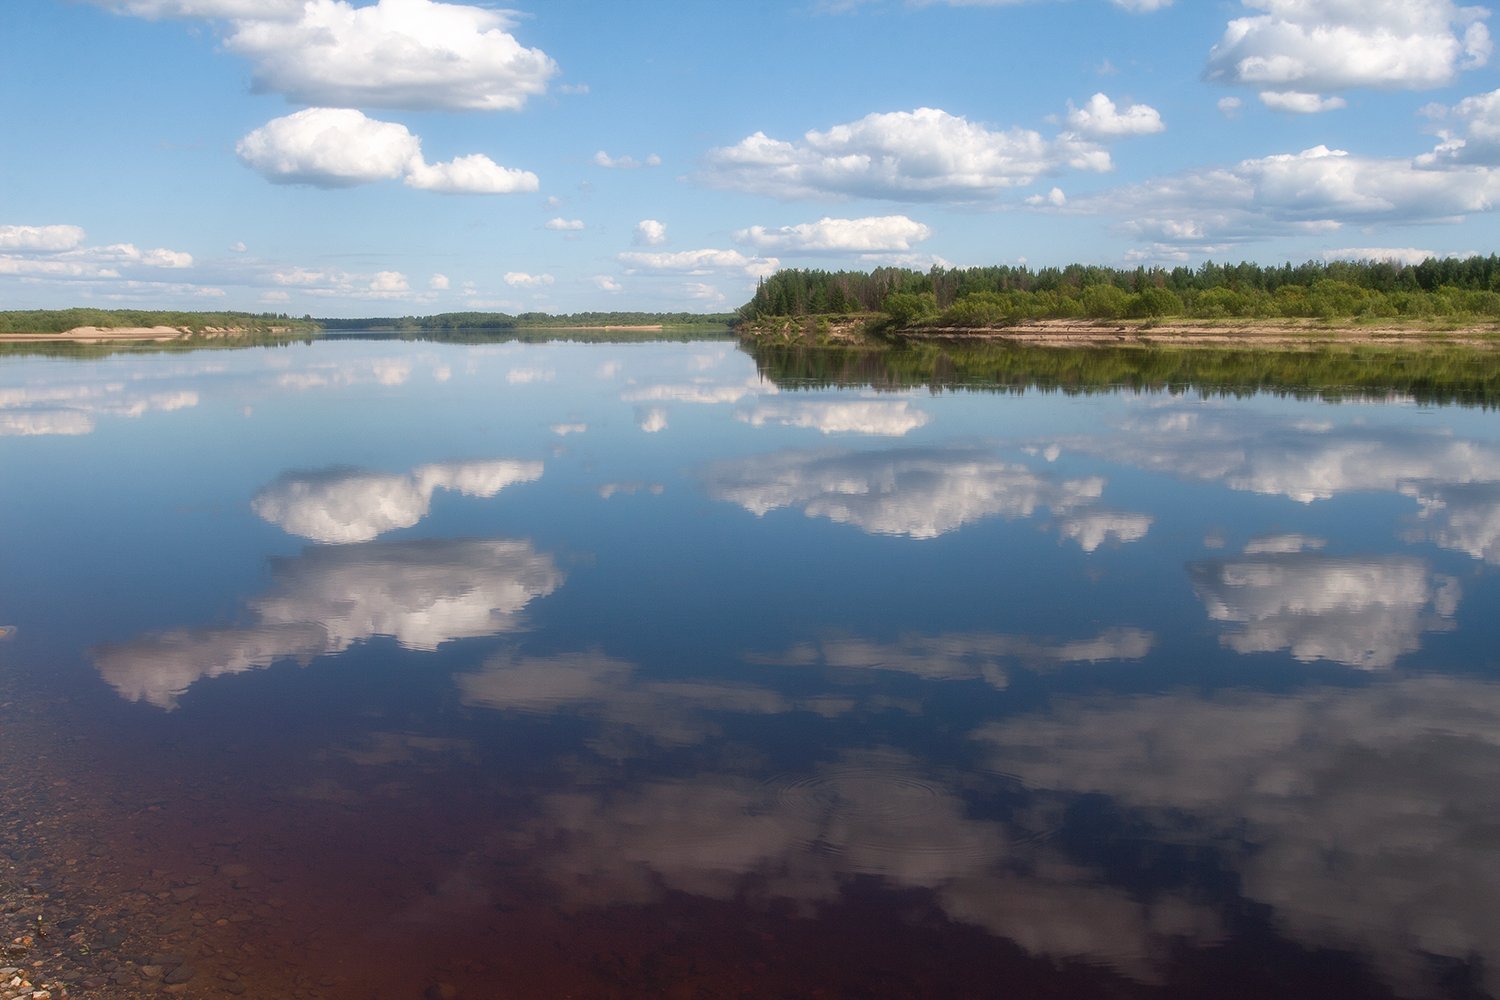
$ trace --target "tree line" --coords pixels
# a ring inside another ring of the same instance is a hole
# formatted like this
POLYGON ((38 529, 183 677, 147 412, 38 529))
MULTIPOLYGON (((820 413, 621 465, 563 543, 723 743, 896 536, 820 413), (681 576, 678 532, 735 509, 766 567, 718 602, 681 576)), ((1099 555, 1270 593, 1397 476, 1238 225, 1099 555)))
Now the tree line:
POLYGON ((514 315, 497 312, 471 312, 444 313, 426 316, 376 317, 344 319, 327 318, 316 320, 324 329, 332 331, 389 331, 401 333, 493 332, 546 328, 587 328, 644 326, 685 327, 725 326, 735 321, 735 314, 720 314, 625 312, 585 312, 557 315, 539 312, 528 312, 514 315))
POLYGON ((1034 269, 1024 266, 930 269, 878 268, 870 272, 787 269, 761 280, 752 299, 738 313, 740 320, 832 314, 883 313, 897 326, 994 326, 1040 319, 1110 319, 1180 317, 1188 319, 1466 317, 1500 320, 1500 255, 1428 259, 1414 265, 1391 261, 1336 261, 1273 265, 1250 263, 1124 269, 1080 264, 1034 269))
POLYGON ((276 331, 307 333, 316 332, 316 325, 310 318, 296 319, 284 313, 205 312, 120 309, 73 308, 57 310, 20 310, 0 311, 0 333, 62 333, 85 326, 105 329, 140 328, 163 326, 199 332, 209 329, 229 329, 253 333, 269 333, 276 331))

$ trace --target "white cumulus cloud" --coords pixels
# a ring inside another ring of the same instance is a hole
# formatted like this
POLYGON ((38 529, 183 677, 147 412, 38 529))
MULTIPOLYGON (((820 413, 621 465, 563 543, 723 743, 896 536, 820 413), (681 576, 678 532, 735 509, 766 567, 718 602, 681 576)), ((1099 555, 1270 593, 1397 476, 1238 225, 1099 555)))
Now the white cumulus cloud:
POLYGON ((1261 91, 1258 96, 1262 103, 1271 110, 1303 114, 1313 114, 1342 109, 1347 106, 1347 101, 1341 97, 1324 97, 1317 94, 1294 91, 1261 91))
POLYGON ((1493 211, 1500 202, 1500 170, 1479 165, 1426 163, 1408 158, 1363 156, 1319 145, 1304 151, 1245 160, 1233 165, 1192 170, 1073 200, 1075 209, 1125 216, 1128 233, 1169 246, 1219 246, 1265 235, 1331 233, 1351 224, 1442 222, 1472 213, 1493 211))
POLYGON ((186 285, 163 285, 152 275, 163 270, 179 270, 193 267, 194 259, 190 253, 164 248, 142 248, 130 242, 96 246, 84 245, 85 231, 79 226, 62 224, 37 226, 8 224, 0 226, 0 275, 16 276, 35 281, 87 282, 96 281, 120 282, 117 286, 166 290, 179 294, 213 295, 215 291, 186 285))
POLYGON ((524 272, 507 272, 504 276, 505 283, 513 287, 534 288, 543 287, 554 283, 555 277, 549 274, 531 274, 524 272))
POLYGON ((1229 21, 1221 40, 1209 51, 1207 79, 1261 89, 1263 101, 1282 110, 1303 111, 1328 110, 1318 95, 1355 88, 1422 89, 1450 84, 1459 71, 1482 66, 1491 54, 1492 42, 1483 20, 1489 12, 1480 7, 1459 7, 1450 0, 1244 0, 1246 8, 1262 12, 1229 21))
POLYGON ((522 46, 509 31, 514 22, 506 13, 475 6, 420 0, 382 0, 362 8, 341 0, 307 0, 296 20, 252 18, 237 21, 225 48, 251 60, 255 89, 285 94, 289 99, 313 105, 407 109, 517 110, 527 99, 545 92, 547 81, 558 71, 555 62, 541 50, 522 46))
POLYGON ((1095 93, 1083 107, 1077 107, 1069 102, 1066 120, 1069 127, 1093 139, 1110 139, 1164 132, 1165 126, 1157 110, 1145 104, 1133 104, 1121 110, 1105 93, 1095 93))
POLYGON ((761 226, 755 226, 735 232, 736 240, 760 250, 791 252, 881 252, 910 250, 913 243, 928 239, 931 235, 931 228, 902 215, 852 219, 823 218, 818 221, 771 229, 761 226))
POLYGON ((618 157, 614 157, 602 150, 598 150, 592 159, 596 165, 609 169, 638 169, 642 167, 655 167, 660 165, 662 161, 658 154, 650 154, 643 161, 629 155, 618 157))
POLYGON ((420 139, 400 124, 372 119, 353 109, 309 108, 274 120, 246 135, 235 147, 241 161, 275 183, 307 184, 322 187, 343 187, 401 178, 410 187, 443 193, 498 194, 537 190, 539 182, 534 173, 499 166, 482 154, 465 155, 445 163, 428 164, 423 157, 420 139))
POLYGON ((1324 260, 1367 261, 1381 261, 1396 262, 1408 265, 1417 265, 1430 258, 1446 256, 1430 250, 1410 247, 1400 248, 1378 247, 1352 247, 1325 250, 1322 254, 1324 260))
POLYGON ((295 18, 303 6, 302 0, 90 0, 93 4, 118 13, 151 19, 174 18, 208 18, 269 20, 295 18))
POLYGON ((544 223, 544 228, 554 231, 580 231, 585 228, 585 224, 582 220, 576 219, 568 219, 560 217, 556 217, 544 223))
POLYGON ((273 120, 245 136, 236 146, 240 160, 277 183, 304 183, 327 187, 344 186, 401 178, 421 156, 420 141, 401 124, 374 120, 353 109, 311 108, 273 120))
POLYGON ((0 225, 0 250, 5 252, 18 251, 59 252, 73 249, 81 245, 86 232, 80 227, 73 225, 47 225, 43 226, 21 225, 0 225))
MULTIPOLYGON (((277 285, 296 288, 302 294, 324 298, 345 297, 379 299, 404 297, 410 290, 409 280, 402 272, 387 271, 365 274, 336 271, 321 271, 295 267, 271 272, 269 278, 277 285)), ((286 301, 272 298, 271 301, 286 301)))
POLYGON ((780 263, 776 258, 748 257, 736 250, 706 249, 672 252, 623 252, 618 255, 619 260, 632 268, 697 275, 707 274, 716 271, 739 270, 753 277, 767 276, 775 272, 780 263))
POLYGON ((654 219, 644 219, 636 224, 633 241, 637 246, 659 246, 666 242, 666 225, 654 219))
POLYGON ((468 154, 447 162, 432 164, 418 161, 410 166, 405 178, 406 185, 419 189, 454 194, 504 194, 536 191, 539 187, 539 179, 534 173, 513 168, 502 167, 483 154, 468 154))
POLYGON ((1450 109, 1437 106, 1429 110, 1433 114, 1458 128, 1445 127, 1439 131, 1441 142, 1433 152, 1417 159, 1423 166, 1438 166, 1451 163, 1468 164, 1500 165, 1500 89, 1466 98, 1450 109))
POLYGON ((991 196, 1002 189, 1030 184, 1038 177, 1069 169, 1105 172, 1113 167, 1107 150, 1071 134, 1048 139, 1036 131, 1017 128, 999 132, 939 109, 921 108, 908 112, 878 113, 822 131, 807 131, 800 142, 778 141, 759 131, 735 145, 713 149, 707 154, 704 180, 711 185, 785 198, 868 197, 898 201, 969 200, 991 196))

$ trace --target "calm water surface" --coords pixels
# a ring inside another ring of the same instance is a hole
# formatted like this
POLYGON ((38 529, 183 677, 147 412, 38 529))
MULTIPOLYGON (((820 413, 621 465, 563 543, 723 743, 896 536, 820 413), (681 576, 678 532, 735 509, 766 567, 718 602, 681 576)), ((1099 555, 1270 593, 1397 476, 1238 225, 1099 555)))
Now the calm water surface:
POLYGON ((1155 393, 940 393, 777 387, 732 343, 450 345, 362 340, 276 348, 77 360, 0 358, 0 626, 0 680, 12 784, 30 788, 12 856, 55 865, 58 887, 100 897, 97 922, 124 928, 121 954, 184 950, 202 964, 189 995, 232 995, 224 973, 309 996, 1486 996, 1500 993, 1500 416, 1478 408, 1155 393))

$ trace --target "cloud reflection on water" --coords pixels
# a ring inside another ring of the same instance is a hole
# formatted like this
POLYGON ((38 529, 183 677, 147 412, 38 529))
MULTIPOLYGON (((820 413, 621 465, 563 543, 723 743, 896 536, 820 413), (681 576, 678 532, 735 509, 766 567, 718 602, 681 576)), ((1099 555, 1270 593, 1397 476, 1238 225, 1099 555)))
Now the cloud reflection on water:
POLYGON ((1414 541, 1429 541, 1444 548, 1464 553, 1491 565, 1500 565, 1500 482, 1425 487, 1416 493, 1422 508, 1417 528, 1407 534, 1408 539, 1414 541))
POLYGON ((536 552, 529 542, 503 540, 426 540, 310 549, 293 558, 273 560, 273 588, 248 602, 255 621, 245 627, 180 629, 150 634, 125 643, 105 645, 93 652, 99 674, 127 700, 144 701, 164 709, 176 708, 178 697, 199 679, 265 667, 280 659, 292 659, 305 664, 317 656, 341 652, 358 642, 386 635, 408 649, 432 650, 449 641, 493 635, 522 628, 525 606, 559 587, 565 579, 549 555, 536 552))
POLYGON ((1086 552, 1092 553, 1107 542, 1117 545, 1138 541, 1145 537, 1155 519, 1149 515, 1099 510, 1090 510, 1066 515, 1058 520, 1059 533, 1063 537, 1073 540, 1086 552))
POLYGON ((641 740, 657 746, 687 746, 697 744, 721 732, 713 716, 723 713, 770 715, 810 709, 807 702, 790 699, 764 686, 700 680, 653 681, 642 675, 636 665, 593 650, 540 657, 502 655, 491 658, 479 672, 458 675, 456 682, 464 705, 537 714, 570 713, 594 719, 603 727, 592 743, 594 750, 606 757, 634 756, 633 744, 641 740))
POLYGON ((1008 686, 1007 665, 1018 663, 1040 672, 1061 664, 1142 659, 1150 653, 1156 641, 1153 633, 1133 627, 1110 628, 1091 638, 1067 641, 1046 639, 1031 636, 990 633, 906 635, 893 642, 884 643, 860 638, 839 638, 799 644, 779 653, 753 655, 751 661, 770 665, 899 672, 934 681, 982 680, 999 689, 1008 686))
POLYGON ((548 796, 533 835, 541 848, 532 865, 557 888, 566 907, 648 904, 675 890, 720 900, 791 901, 810 914, 821 904, 834 903, 854 880, 874 876, 897 888, 925 891, 950 918, 1013 940, 1032 955, 1102 964, 1141 981, 1156 981, 1174 946, 1211 944, 1223 931, 1213 911, 1169 889, 1145 897, 1105 884, 1096 871, 1074 864, 1032 837, 1033 831, 1001 821, 973 818, 966 800, 922 762, 897 749, 855 747, 803 774, 761 783, 735 774, 705 773, 677 780, 649 780, 627 788, 585 787, 548 796))
POLYGON ((1444 431, 1260 417, 1247 420, 1244 411, 1172 404, 1121 420, 1115 433, 1064 440, 1063 444, 1076 451, 1184 478, 1221 482, 1235 490, 1282 496, 1306 503, 1353 491, 1411 492, 1415 483, 1457 484, 1500 481, 1500 445, 1461 439, 1444 431))
POLYGON ((149 412, 171 412, 196 407, 201 399, 197 390, 175 389, 153 391, 137 382, 112 381, 89 384, 40 384, 11 388, 0 388, 0 436, 78 435, 92 433, 97 416, 139 417, 149 412))
POLYGON ((1300 661, 1324 659, 1367 669, 1390 667, 1402 655, 1419 649, 1421 633, 1450 630, 1462 591, 1457 579, 1432 572, 1425 561, 1410 556, 1338 557, 1306 552, 1276 554, 1202 562, 1189 567, 1194 587, 1212 620, 1230 624, 1221 642, 1238 653, 1272 652, 1285 649, 1300 661))
POLYGON ((927 424, 931 418, 926 412, 912 407, 909 401, 811 402, 767 404, 738 411, 735 418, 756 428, 769 424, 814 429, 824 434, 851 433, 875 436, 902 436, 927 424))
POLYGON ((330 544, 346 544, 369 541, 388 531, 412 526, 428 514, 434 493, 441 488, 471 496, 492 497, 508 486, 541 478, 544 464, 538 461, 493 460, 425 465, 405 475, 346 469, 335 469, 286 474, 254 496, 251 505, 257 515, 295 535, 330 544))
POLYGON ((735 503, 758 516, 782 507, 800 507, 806 515, 851 524, 868 533, 932 539, 987 516, 1029 517, 1041 506, 1062 515, 1098 500, 1106 481, 1097 476, 1066 479, 1052 474, 1035 472, 1023 465, 1001 461, 990 450, 962 448, 913 448, 871 452, 787 451, 711 464, 703 474, 710 497, 735 503))
MULTIPOLYGON (((832 678, 843 698, 791 696, 767 686, 710 680, 655 680, 638 666, 596 650, 545 657, 502 655, 456 680, 465 704, 504 711, 589 717, 600 727, 585 743, 603 760, 631 759, 639 780, 621 788, 616 773, 600 781, 581 760, 573 789, 544 793, 539 814, 527 825, 534 843, 528 867, 552 883, 564 907, 592 908, 657 902, 669 891, 723 900, 792 901, 808 913, 838 900, 855 879, 877 877, 896 888, 925 890, 950 917, 1014 940, 1032 955, 1102 964, 1142 981, 1156 981, 1172 949, 1183 941, 1206 945, 1223 932, 1213 911, 1170 888, 1144 897, 1107 885, 1097 870, 1073 862, 1037 838, 1060 819, 1043 804, 1029 802, 1009 821, 975 818, 967 796, 1017 790, 1009 776, 949 773, 900 750, 872 745, 845 749, 834 759, 761 781, 735 770, 669 778, 650 763, 662 750, 696 744, 716 758, 726 753, 718 716, 809 712, 832 720, 889 707, 875 689, 850 688, 847 680, 832 678)), ((1139 629, 1120 628, 1074 642, 991 634, 921 636, 890 645, 852 639, 798 646, 784 654, 754 658, 764 664, 908 672, 928 680, 987 679, 1003 687, 1002 661, 1019 661, 1040 670, 1061 663, 1145 657, 1155 638, 1139 629)))
POLYGON ((1015 774, 1033 788, 1105 795, 1155 821, 1155 838, 1200 844, 1209 835, 1238 874, 1243 895, 1272 908, 1278 928, 1305 947, 1359 952, 1382 971, 1399 993, 1424 994, 1439 988, 1429 957, 1479 962, 1486 990, 1500 993, 1500 897, 1492 890, 1500 878, 1500 835, 1494 822, 1500 801, 1500 685, 1464 679, 1419 676, 1362 687, 1302 690, 1294 697, 1238 691, 1207 697, 1183 693, 1146 697, 1058 701, 1049 713, 1007 719, 981 728, 974 737, 990 750, 992 766, 1015 774))

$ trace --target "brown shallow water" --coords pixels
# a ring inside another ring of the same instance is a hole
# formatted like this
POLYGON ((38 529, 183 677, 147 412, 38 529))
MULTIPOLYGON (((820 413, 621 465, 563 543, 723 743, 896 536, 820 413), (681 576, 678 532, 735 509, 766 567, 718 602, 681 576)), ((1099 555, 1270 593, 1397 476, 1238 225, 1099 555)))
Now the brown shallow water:
POLYGON ((558 907, 555 892, 531 867, 536 853, 500 782, 481 797, 490 809, 476 814, 473 771, 413 765, 403 733, 385 735, 374 779, 342 784, 337 766, 311 776, 285 748, 226 746, 209 751, 177 741, 131 746, 125 764, 118 734, 98 730, 65 701, 39 702, 32 691, 0 694, 6 737, 0 752, 0 826, 10 847, 0 862, 7 933, 15 944, 11 964, 32 968, 33 983, 60 983, 53 996, 323 997, 892 996, 1070 996, 1122 990, 1113 976, 1085 968, 1060 970, 974 928, 956 928, 921 891, 892 899, 872 885, 818 912, 668 892, 651 905, 558 907), (276 776, 247 787, 245 771, 276 776))
POLYGON ((956 925, 925 891, 891 893, 855 882, 838 902, 813 912, 797 906, 667 892, 645 905, 558 907, 554 889, 539 878, 500 788, 488 816, 473 813, 472 775, 449 776, 466 787, 453 789, 432 769, 402 772, 357 791, 326 777, 246 788, 222 762, 179 744, 134 748, 129 767, 61 703, 23 714, 7 695, 0 824, 11 847, 0 868, 7 933, 34 939, 10 963, 34 969, 32 981, 60 983, 53 996, 389 998, 466 997, 887 997, 1262 996, 1292 982, 1326 997, 1383 996, 1384 991, 1353 964, 1273 941, 1245 942, 1188 957, 1167 982, 1133 983, 1096 967, 1040 959, 975 927, 956 925), (169 786, 149 777, 173 771, 169 786), (47 934, 34 937, 39 915, 47 934))

